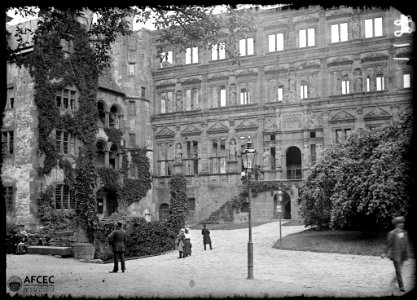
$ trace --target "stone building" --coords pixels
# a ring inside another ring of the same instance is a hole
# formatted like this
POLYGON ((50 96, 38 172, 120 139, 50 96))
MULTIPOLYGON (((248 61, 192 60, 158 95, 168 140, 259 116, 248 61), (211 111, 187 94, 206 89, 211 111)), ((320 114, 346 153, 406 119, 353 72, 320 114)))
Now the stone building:
MULTIPOLYGON (((411 39, 405 22, 402 27, 394 24, 401 19, 401 13, 394 9, 374 9, 362 10, 350 8, 327 9, 317 8, 290 10, 273 9, 255 12, 256 32, 239 40, 241 65, 233 65, 219 46, 210 51, 190 47, 185 54, 172 47, 162 64, 157 59, 152 65, 154 89, 152 125, 154 141, 154 202, 161 217, 169 205, 167 183, 170 175, 179 171, 187 176, 189 201, 192 212, 189 217, 189 222, 203 219, 239 192, 242 188, 240 151, 250 137, 258 154, 257 164, 264 170, 262 180, 280 181, 284 192, 283 218, 298 218, 298 189, 307 169, 319 158, 322 151, 332 143, 338 143, 356 129, 376 126, 410 108, 412 71, 406 59, 410 54, 411 39)), ((254 198, 253 214, 255 221, 275 218, 276 199, 269 193, 263 193, 254 198)))
MULTIPOLYGON (((113 126, 122 129, 125 144, 129 148, 135 144, 148 149, 154 185, 146 197, 129 207, 131 214, 153 219, 163 219, 168 212, 170 201, 168 181, 171 175, 180 172, 187 177, 187 193, 190 206, 188 222, 196 222, 207 217, 224 203, 238 194, 243 188, 241 180, 241 152, 249 138, 258 152, 257 164, 264 171, 258 180, 280 181, 283 192, 283 218, 298 218, 298 189, 309 166, 319 159, 322 151, 331 144, 340 142, 358 128, 375 127, 411 108, 412 69, 407 60, 411 52, 411 37, 408 19, 395 9, 360 9, 345 7, 330 9, 312 6, 308 9, 284 10, 280 8, 254 11, 256 31, 241 38, 239 42, 241 57, 240 65, 234 64, 226 56, 221 46, 217 45, 210 51, 193 47, 182 52, 172 44, 162 59, 158 55, 157 31, 140 30, 127 37, 119 37, 113 45, 111 71, 100 78, 100 88, 97 100, 100 130, 97 135, 98 165, 116 167, 120 164, 120 150, 110 144, 102 127, 113 126)), ((54 170, 48 178, 37 178, 36 167, 40 159, 37 152, 37 109, 33 102, 33 85, 26 70, 8 65, 8 105, 3 115, 2 139, 4 158, 2 169, 2 180, 6 188, 6 200, 19 224, 37 223, 33 213, 39 192, 47 183, 62 181, 62 170, 54 170)), ((253 200, 254 220, 266 220, 276 217, 276 199, 269 193, 261 193, 253 200)), ((118 200, 108 194, 104 199, 99 199, 100 211, 103 217, 116 209, 118 200)))

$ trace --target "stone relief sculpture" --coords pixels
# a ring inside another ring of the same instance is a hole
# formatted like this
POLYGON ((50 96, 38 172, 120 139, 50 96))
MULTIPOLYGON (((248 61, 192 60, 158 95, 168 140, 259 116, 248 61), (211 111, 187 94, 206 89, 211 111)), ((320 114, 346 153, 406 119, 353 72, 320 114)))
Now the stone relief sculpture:
POLYGON ((270 152, 268 147, 266 147, 265 149, 264 147, 263 158, 263 168, 264 170, 268 170, 269 169, 270 161, 270 152))
POLYGON ((360 68, 356 68, 353 72, 353 80, 354 80, 353 84, 354 92, 362 92, 362 70, 360 68))
POLYGON ((355 15, 352 21, 351 28, 352 38, 355 39, 360 38, 360 28, 361 30, 359 16, 355 15))
POLYGON ((235 84, 231 84, 229 88, 230 95, 230 99, 231 105, 237 105, 236 98, 237 100, 236 95, 236 86, 235 84))
POLYGON ((181 143, 177 143, 176 145, 175 152, 175 163, 181 163, 182 161, 182 147, 181 143))
POLYGON ((182 91, 176 91, 176 111, 182 111, 183 109, 183 108, 182 91))
POLYGON ((276 168, 281 168, 282 162, 282 153, 281 148, 277 147, 276 150, 275 154, 276 168))
POLYGON ((312 129, 321 127, 321 121, 318 115, 314 113, 310 112, 308 114, 308 127, 312 129))
POLYGON ((290 71, 288 75, 288 87, 287 102, 295 102, 296 100, 296 88, 295 73, 294 71, 290 71))
POLYGON ((166 95, 165 93, 161 93, 160 95, 161 99, 161 113, 165 113, 167 112, 166 107, 166 95))
POLYGON ((271 80, 270 79, 269 86, 269 99, 267 100, 271 101, 269 102, 276 101, 276 92, 277 84, 275 79, 271 80))
POLYGON ((228 157, 230 161, 236 161, 237 159, 237 148, 236 141, 235 139, 231 139, 229 143, 229 157, 228 157))

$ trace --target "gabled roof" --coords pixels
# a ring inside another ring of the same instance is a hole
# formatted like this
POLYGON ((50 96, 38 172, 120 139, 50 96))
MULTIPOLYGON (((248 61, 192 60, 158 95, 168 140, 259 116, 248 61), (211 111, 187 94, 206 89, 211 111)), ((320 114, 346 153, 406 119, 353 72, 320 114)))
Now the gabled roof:
POLYGON ((116 83, 111 75, 110 71, 107 70, 100 74, 98 82, 98 87, 101 89, 105 89, 114 92, 124 95, 125 95, 125 93, 120 86, 116 83))
POLYGON ((29 47, 33 47, 33 35, 37 27, 38 20, 37 18, 35 19, 30 20, 11 26, 6 26, 6 30, 10 33, 11 33, 10 37, 8 40, 9 45, 11 49, 16 49, 17 47, 17 41, 15 37, 13 36, 16 34, 18 26, 24 29, 26 29, 26 28, 31 30, 31 33, 27 33, 22 35, 22 37, 23 41, 27 41, 29 44, 28 48, 29 47))

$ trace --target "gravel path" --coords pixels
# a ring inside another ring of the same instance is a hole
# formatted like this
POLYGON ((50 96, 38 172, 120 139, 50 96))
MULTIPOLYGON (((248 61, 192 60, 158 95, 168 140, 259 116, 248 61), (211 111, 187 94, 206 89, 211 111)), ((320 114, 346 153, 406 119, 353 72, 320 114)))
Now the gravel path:
MULTIPOLYGON (((97 264, 81 262, 76 259, 37 255, 7 255, 6 279, 14 275, 23 279, 27 276, 38 275, 55 276, 54 291, 48 295, 60 296, 116 298, 120 295, 124 297, 228 297, 238 296, 259 297, 311 296, 322 297, 361 297, 403 295, 392 281, 394 274, 394 268, 391 261, 379 257, 273 249, 272 246, 279 236, 279 222, 271 222, 253 228, 254 258, 254 280, 247 280, 247 251, 248 229, 226 230, 211 230, 214 250, 203 251, 201 230, 191 230, 192 256, 178 260, 178 251, 173 251, 163 255, 126 261, 126 273, 109 274, 113 264, 97 264)), ((406 262, 404 269, 404 278, 407 292, 414 289, 415 273, 415 259, 406 262)), ((304 226, 282 226, 283 236, 304 230, 304 226)), ((9 295, 15 294, 7 288, 9 295)))

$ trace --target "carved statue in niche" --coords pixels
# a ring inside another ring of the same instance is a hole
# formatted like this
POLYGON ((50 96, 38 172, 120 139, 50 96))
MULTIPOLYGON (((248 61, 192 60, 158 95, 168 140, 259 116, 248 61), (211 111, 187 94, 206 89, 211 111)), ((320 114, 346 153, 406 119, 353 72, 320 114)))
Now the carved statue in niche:
POLYGON ((230 101, 231 105, 237 105, 236 98, 236 84, 230 84, 229 90, 230 94, 230 101))
POLYGON ((160 94, 161 100, 161 113, 165 113, 167 112, 166 107, 166 93, 162 93, 160 94))
POLYGON ((288 75, 288 90, 287 101, 291 103, 296 101, 296 86, 295 77, 295 73, 294 71, 290 71, 288 75))
POLYGON ((341 77, 341 73, 339 72, 333 72, 333 87, 334 95, 338 95, 342 94, 341 77))
POLYGON ((229 152, 228 159, 231 161, 236 161, 237 159, 237 148, 236 141, 235 139, 231 139, 229 143, 229 152))
POLYGON ((353 72, 353 76, 354 84, 353 82, 354 92, 362 92, 362 70, 359 68, 355 68, 353 72))
POLYGON ((352 20, 351 29, 352 37, 353 39, 360 38, 360 23, 359 16, 357 15, 355 15, 352 20))
POLYGON ((183 109, 183 108, 182 91, 176 91, 176 110, 178 111, 182 111, 183 109))
POLYGON ((263 170, 269 170, 270 162, 270 151, 268 147, 266 147, 265 149, 264 147, 263 158, 263 170))
POLYGON ((309 98, 315 98, 316 96, 316 76, 315 74, 311 74, 308 76, 309 88, 309 98))
POLYGON ((269 99, 267 99, 271 102, 276 100, 276 92, 277 84, 275 79, 271 80, 270 79, 269 86, 269 99))
POLYGON ((280 168, 282 163, 282 153, 281 148, 277 147, 276 149, 275 156, 276 164, 276 168, 280 168))
POLYGON ((182 161, 182 147, 181 143, 177 143, 176 145, 175 152, 175 163, 181 163, 182 161))

